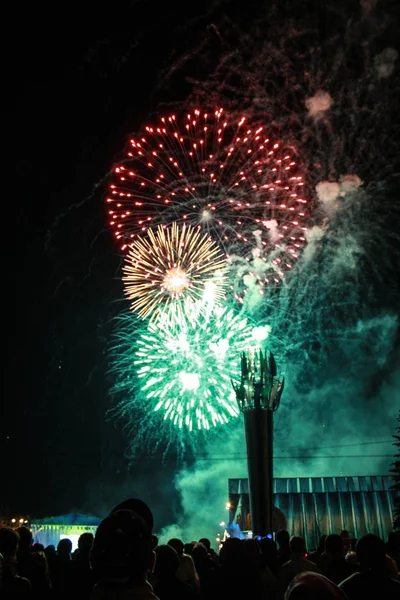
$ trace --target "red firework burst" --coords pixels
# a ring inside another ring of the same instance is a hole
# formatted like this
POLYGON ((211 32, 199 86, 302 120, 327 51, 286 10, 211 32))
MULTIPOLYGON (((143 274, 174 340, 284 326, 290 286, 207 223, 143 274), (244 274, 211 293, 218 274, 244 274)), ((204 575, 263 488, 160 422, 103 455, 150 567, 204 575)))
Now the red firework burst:
MULTIPOLYGON (((132 242, 134 237, 150 228, 174 222, 204 228, 224 248, 228 255, 233 253, 246 258, 257 248, 264 262, 270 261, 270 270, 276 281, 291 267, 305 241, 306 201, 302 194, 304 182, 291 153, 281 142, 269 138, 262 126, 250 126, 244 117, 237 120, 227 117, 221 108, 209 113, 195 110, 181 119, 174 115, 161 119, 159 125, 145 127, 143 132, 129 141, 129 147, 124 158, 113 170, 112 180, 107 198, 109 222, 123 251, 132 242)), ((270 282, 267 275, 264 282, 270 282)))

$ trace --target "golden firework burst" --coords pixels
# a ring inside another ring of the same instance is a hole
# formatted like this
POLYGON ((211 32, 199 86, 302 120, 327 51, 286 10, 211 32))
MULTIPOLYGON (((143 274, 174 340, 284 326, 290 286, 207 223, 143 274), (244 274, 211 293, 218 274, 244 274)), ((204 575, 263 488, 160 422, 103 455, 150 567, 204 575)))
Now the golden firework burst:
POLYGON ((226 260, 218 245, 205 233, 198 228, 173 223, 168 227, 159 226, 155 231, 148 230, 145 237, 138 238, 131 244, 123 266, 125 294, 131 301, 131 309, 144 319, 148 317, 152 320, 165 313, 166 309, 172 309, 181 312, 185 301, 191 302, 217 300, 223 296, 224 278, 223 272, 226 260))

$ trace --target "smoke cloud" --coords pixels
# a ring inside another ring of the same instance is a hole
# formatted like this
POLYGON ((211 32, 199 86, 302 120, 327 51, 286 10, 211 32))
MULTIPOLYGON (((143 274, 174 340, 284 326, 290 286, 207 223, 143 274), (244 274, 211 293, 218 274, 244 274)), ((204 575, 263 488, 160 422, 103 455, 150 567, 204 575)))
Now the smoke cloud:
POLYGON ((321 90, 318 90, 315 95, 306 99, 305 104, 308 111, 308 116, 316 120, 321 119, 324 115, 331 107, 333 103, 333 100, 329 93, 321 90))
POLYGON ((340 185, 336 182, 332 182, 324 181, 316 184, 316 190, 317 196, 319 200, 323 206, 325 212, 328 214, 335 212, 337 206, 336 201, 340 194, 340 185))
MULTIPOLYGON (((386 379, 385 368, 397 327, 397 319, 389 314, 378 318, 357 323, 353 330, 346 332, 350 350, 342 356, 343 364, 332 373, 328 365, 320 385, 303 389, 311 373, 300 371, 297 364, 285 364, 285 374, 289 383, 275 417, 275 454, 274 477, 363 476, 387 472, 391 461, 391 438, 398 409, 398 391, 400 383, 400 369, 386 379), (375 389, 374 377, 367 373, 376 373, 377 364, 381 370, 379 389, 375 389)), ((228 478, 246 478, 247 469, 243 426, 240 417, 235 427, 209 443, 202 450, 200 459, 176 475, 175 484, 181 501, 182 511, 176 522, 159 532, 161 542, 166 542, 172 537, 178 537, 186 541, 195 540, 205 536, 213 540, 220 529, 219 522, 228 520, 225 505, 228 498, 228 478)))
POLYGON ((391 76, 395 69, 395 64, 397 60, 398 56, 398 52, 393 48, 385 48, 380 54, 376 56, 374 61, 374 65, 376 76, 380 79, 385 79, 391 76))
MULTIPOLYGON (((261 225, 254 231, 255 247, 251 256, 229 256, 235 280, 246 288, 242 312, 269 327, 268 344, 288 382, 275 418, 275 477, 362 475, 387 473, 393 452, 391 439, 398 407, 400 371, 396 350, 398 343, 398 290, 395 283, 398 261, 398 235, 394 224, 399 215, 398 195, 390 189, 398 174, 398 144, 394 135, 393 96, 400 83, 396 74, 397 51, 390 47, 379 53, 374 40, 384 32, 384 23, 373 21, 374 0, 360 0, 364 15, 358 24, 343 8, 343 21, 321 49, 321 36, 312 39, 309 23, 284 19, 283 26, 269 13, 249 32, 241 30, 239 23, 218 28, 221 57, 208 79, 189 79, 194 90, 189 103, 222 104, 241 114, 246 110, 284 138, 287 146, 293 148, 304 173, 305 196, 315 209, 305 234, 307 245, 292 272, 273 290, 262 295, 258 281, 273 264, 274 253, 263 254, 261 225), (391 89, 376 82, 390 76, 391 89)), ((229 478, 247 476, 243 426, 240 418, 199 448, 193 462, 176 473, 174 482, 182 507, 173 523, 159 533, 162 542, 176 535, 186 541, 204 536, 214 539, 221 521, 225 521, 229 478)), ((269 215, 263 224, 272 243, 277 237, 277 221, 269 215)), ((193 68, 208 52, 192 53, 193 68)), ((207 60, 215 54, 213 45, 207 60)), ((177 69, 169 81, 171 88, 177 69)), ((191 71, 203 73, 202 67, 191 71)))

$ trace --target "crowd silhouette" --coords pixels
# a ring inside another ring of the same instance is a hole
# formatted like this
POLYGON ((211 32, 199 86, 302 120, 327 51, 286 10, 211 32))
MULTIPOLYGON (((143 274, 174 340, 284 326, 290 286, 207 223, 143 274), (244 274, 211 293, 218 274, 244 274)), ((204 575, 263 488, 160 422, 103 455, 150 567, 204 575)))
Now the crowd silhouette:
POLYGON ((95 534, 83 533, 79 538, 77 550, 73 551, 70 539, 61 539, 57 548, 34 543, 30 529, 22 526, 15 530, 7 527, 0 528, 0 598, 26 598, 96 600, 231 600, 237 599, 272 600, 326 600, 330 599, 355 600, 367 599, 400 600, 400 533, 391 533, 386 543, 376 535, 368 534, 357 540, 351 538, 347 531, 322 536, 317 548, 308 553, 303 538, 291 535, 285 530, 277 531, 275 538, 249 539, 227 538, 216 553, 207 538, 188 542, 175 538, 162 545, 153 531, 153 515, 148 506, 140 499, 130 499, 119 504, 100 524, 95 534))

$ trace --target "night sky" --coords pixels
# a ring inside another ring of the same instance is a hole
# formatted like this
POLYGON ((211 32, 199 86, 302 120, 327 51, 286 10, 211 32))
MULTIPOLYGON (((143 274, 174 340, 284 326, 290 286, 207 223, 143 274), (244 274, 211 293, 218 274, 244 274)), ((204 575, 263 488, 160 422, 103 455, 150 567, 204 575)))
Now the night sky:
POLYGON ((208 27, 224 13, 244 23, 252 11, 252 2, 127 2, 69 3, 24 8, 10 20, 16 24, 8 52, 9 69, 7 93, 11 98, 11 110, 2 116, 12 131, 12 141, 8 149, 12 171, 3 173, 3 259, 6 276, 3 290, 3 390, 0 408, 0 455, 2 459, 0 511, 11 516, 18 513, 44 516, 76 510, 103 514, 126 495, 140 495, 148 500, 166 523, 180 507, 168 499, 173 497, 174 455, 163 466, 159 455, 129 464, 124 454, 127 444, 122 428, 105 419, 110 402, 107 349, 113 329, 113 317, 125 306, 119 274, 121 258, 106 224, 104 200, 106 177, 129 132, 135 130, 160 102, 177 102, 189 94, 186 85, 159 90, 159 75, 190 47, 195 49, 208 27), (153 490, 135 483, 151 467, 157 485, 153 490))
MULTIPOLYGON (((160 71, 183 42, 179 27, 206 9, 190 4, 175 9, 165 2, 156 10, 151 2, 120 2, 88 5, 58 4, 56 8, 25 9, 10 53, 13 138, 11 153, 12 185, 6 247, 5 350, 3 393, 0 421, 1 454, 3 461, 0 507, 8 514, 20 512, 41 516, 79 510, 104 510, 114 501, 114 486, 134 483, 138 465, 129 472, 124 453, 127 443, 122 431, 104 418, 109 407, 106 350, 113 327, 111 320, 124 304, 119 276, 120 258, 110 232, 105 229, 104 179, 128 135, 156 105, 152 94, 160 71)), ((158 477, 158 490, 172 484, 166 467, 158 477)), ((151 498, 152 491, 134 490, 151 498)), ((176 100, 186 90, 174 90, 176 100)))

